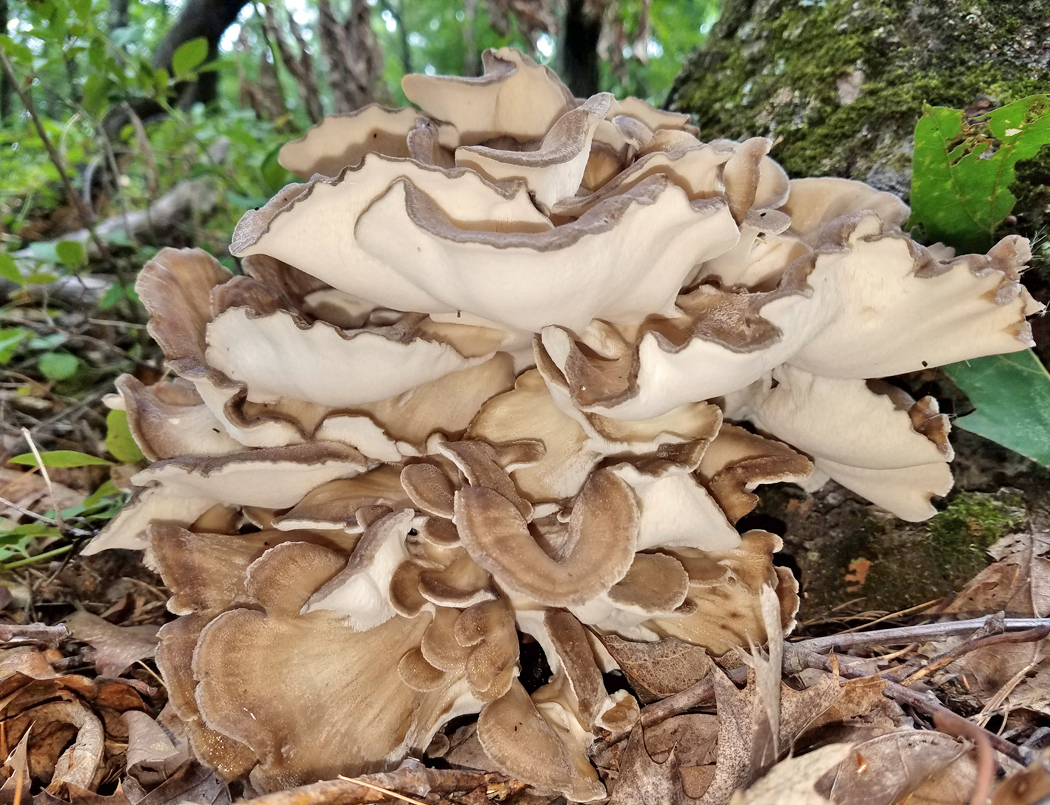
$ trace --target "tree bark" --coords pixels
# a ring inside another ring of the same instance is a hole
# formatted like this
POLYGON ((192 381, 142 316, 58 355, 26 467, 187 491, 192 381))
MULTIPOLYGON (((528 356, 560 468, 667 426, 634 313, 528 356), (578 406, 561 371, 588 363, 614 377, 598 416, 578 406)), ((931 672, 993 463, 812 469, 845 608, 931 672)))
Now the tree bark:
POLYGON ((594 8, 593 0, 568 0, 560 49, 562 78, 575 96, 586 98, 598 92, 600 83, 600 66, 598 46, 602 28, 601 8, 594 8))
POLYGON ((107 16, 107 24, 110 35, 116 30, 127 26, 129 21, 128 10, 129 0, 110 0, 107 16))
MULTIPOLYGON (((199 37, 204 37, 208 44, 207 61, 217 57, 219 40, 224 32, 236 19, 242 7, 246 4, 245 0, 186 0, 178 17, 156 50, 152 62, 155 68, 163 67, 171 71, 173 54, 182 44, 199 37)), ((196 82, 184 82, 176 86, 175 106, 186 110, 197 102, 209 103, 217 97, 218 77, 214 70, 201 74, 196 82)), ((106 135, 113 141, 118 140, 121 131, 131 119, 121 104, 108 114, 103 124, 106 135)), ((162 106, 153 100, 140 99, 127 102, 143 121, 165 113, 162 106)))
MULTIPOLYGON (((219 40, 224 32, 236 19, 242 7, 246 4, 244 0, 186 0, 176 21, 157 49, 152 60, 153 66, 171 69, 172 56, 179 46, 195 38, 204 37, 208 44, 208 61, 217 58, 219 40)), ((214 71, 201 74, 199 80, 182 88, 178 102, 181 108, 187 108, 197 101, 208 103, 216 97, 218 77, 214 71)))
MULTIPOLYGON (((5 72, 0 71, 0 126, 4 123, 8 117, 11 111, 12 87, 5 72)), ((6 31, 8 23, 8 0, 0 0, 0 31, 6 31)))
MULTIPOLYGON (((1050 21, 1045 0, 1000 0, 976 3, 969 0, 842 0, 727 0, 723 14, 702 49, 689 60, 670 92, 668 108, 691 113, 704 138, 767 136, 777 141, 771 154, 794 176, 835 175, 859 179, 906 197, 910 188, 912 133, 925 104, 980 110, 1046 91, 1050 68, 1050 21)), ((1019 169, 1018 218, 1029 234, 1050 222, 1050 153, 1019 169)))

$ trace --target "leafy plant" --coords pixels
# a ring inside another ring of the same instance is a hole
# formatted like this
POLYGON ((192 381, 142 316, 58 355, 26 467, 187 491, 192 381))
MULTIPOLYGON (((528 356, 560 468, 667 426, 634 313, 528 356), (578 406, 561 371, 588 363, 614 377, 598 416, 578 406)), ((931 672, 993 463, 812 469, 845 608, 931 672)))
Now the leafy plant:
MULTIPOLYGON (((928 106, 916 127, 911 199, 913 210, 911 224, 922 228, 929 240, 940 240, 960 250, 983 250, 990 246, 994 231, 1011 212, 1016 201, 1009 189, 1014 180, 1016 163, 1034 156, 1050 142, 1050 95, 1036 95, 1013 102, 978 118, 967 118, 961 110, 928 106)), ((1050 467, 1050 376, 1032 350, 1007 355, 995 356, 944 366, 944 370, 978 409, 956 421, 956 426, 978 434, 1050 467)))
POLYGON ((1050 95, 1033 95, 1002 107, 977 118, 967 118, 961 110, 927 106, 916 128, 911 199, 913 208, 912 225, 920 225, 929 239, 944 241, 962 251, 983 251, 990 246, 994 230, 1010 213, 1016 201, 1009 188, 1014 181, 1016 162, 1031 158, 1050 141, 1050 95))

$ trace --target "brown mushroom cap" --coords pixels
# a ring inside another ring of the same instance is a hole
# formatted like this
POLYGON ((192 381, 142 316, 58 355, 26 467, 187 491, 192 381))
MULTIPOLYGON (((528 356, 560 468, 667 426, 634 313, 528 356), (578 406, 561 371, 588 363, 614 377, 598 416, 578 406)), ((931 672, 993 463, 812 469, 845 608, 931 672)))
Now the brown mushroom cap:
POLYGON ((625 483, 606 469, 591 475, 573 505, 568 527, 568 548, 559 560, 547 555, 531 534, 523 517, 511 502, 494 490, 483 487, 468 487, 457 491, 455 498, 455 520, 463 545, 478 564, 490 572, 500 585, 549 606, 567 606, 581 603, 607 589, 626 574, 633 559, 638 531, 638 512, 633 495, 625 483))
POLYGON ((391 110, 376 104, 369 104, 351 113, 326 116, 321 122, 311 127, 301 138, 289 142, 282 146, 278 157, 281 166, 303 179, 310 179, 315 173, 333 177, 346 167, 357 165, 369 153, 378 153, 394 157, 406 158, 410 156, 406 137, 415 128, 418 112, 409 108, 391 110))
POLYGON ((527 779, 533 787, 542 792, 563 794, 574 802, 588 802, 604 798, 607 794, 581 747, 574 747, 565 741, 556 729, 543 717, 520 683, 514 681, 502 697, 486 705, 479 718, 477 735, 486 754, 506 773, 521 779, 527 779))

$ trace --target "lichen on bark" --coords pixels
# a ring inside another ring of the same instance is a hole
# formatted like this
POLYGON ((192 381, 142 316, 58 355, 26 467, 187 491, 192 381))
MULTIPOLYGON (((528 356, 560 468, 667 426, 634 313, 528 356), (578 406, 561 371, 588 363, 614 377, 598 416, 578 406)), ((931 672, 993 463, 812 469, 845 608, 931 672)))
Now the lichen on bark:
MULTIPOLYGON (((728 0, 722 17, 703 48, 686 65, 667 98, 669 108, 691 113, 704 138, 766 135, 778 141, 771 154, 794 176, 835 175, 858 179, 906 197, 910 182, 912 132, 925 103, 979 111, 1047 90, 1050 71, 1050 18, 1043 0, 728 0)), ((1032 233, 1050 220, 1050 154, 1019 166, 1016 194, 1021 227, 1032 233)))

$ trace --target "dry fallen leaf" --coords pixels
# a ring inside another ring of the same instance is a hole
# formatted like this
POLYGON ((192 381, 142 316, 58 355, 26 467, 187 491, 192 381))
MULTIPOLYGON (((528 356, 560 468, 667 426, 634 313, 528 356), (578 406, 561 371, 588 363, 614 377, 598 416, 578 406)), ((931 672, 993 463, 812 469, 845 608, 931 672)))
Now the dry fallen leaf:
POLYGON ((615 635, 607 635, 600 638, 603 644, 629 679, 633 688, 644 704, 675 694, 691 686, 705 677, 711 668, 711 661, 704 649, 673 638, 666 638, 656 642, 636 642, 625 640, 615 635))
POLYGON ((1036 760, 1029 767, 1019 770, 1003 781, 996 791, 991 805, 1037 805, 1050 797, 1050 750, 1044 750, 1036 760))
POLYGON ((116 678, 137 660, 153 657, 159 643, 157 626, 142 626, 120 627, 88 612, 80 611, 71 616, 66 623, 70 633, 74 638, 90 645, 95 650, 94 663, 100 676, 116 678))
POLYGON ((857 592, 861 590, 872 565, 871 561, 865 558, 853 560, 849 564, 849 571, 845 577, 845 582, 852 583, 845 589, 849 592, 857 592))
MULTIPOLYGON (((1007 535, 988 550, 997 561, 983 570, 962 589, 945 613, 969 617, 1003 612, 1012 617, 1048 617, 1050 609, 1050 533, 1038 531, 1007 535)), ((986 703, 1006 685, 1014 686, 1006 708, 1024 707, 1042 712, 1046 706, 1046 673, 1043 668, 1050 651, 1050 642, 1046 639, 1036 642, 999 644, 972 651, 948 667, 949 671, 962 676, 967 688, 986 703)), ((941 652, 961 643, 965 638, 960 637, 938 644, 936 651, 941 652)))
MULTIPOLYGON (((851 746, 851 752, 838 767, 829 772, 816 788, 828 796, 831 801, 845 805, 860 803, 867 805, 892 805, 915 791, 934 775, 945 769, 964 753, 965 747, 959 742, 939 732, 904 729, 851 746)), ((965 792, 967 800, 970 792, 965 792)))
POLYGON ((846 760, 851 752, 851 746, 844 744, 831 744, 802 756, 785 760, 775 765, 770 772, 745 791, 737 791, 730 801, 732 805, 783 805, 788 802, 794 805, 828 805, 831 801, 818 793, 813 787, 824 775, 846 760))
POLYGON ((619 760, 619 773, 608 805, 635 805, 639 803, 652 803, 656 805, 685 805, 692 801, 684 792, 680 775, 678 771, 679 765, 674 748, 660 764, 652 759, 646 748, 641 726, 635 726, 628 739, 626 747, 619 760))

